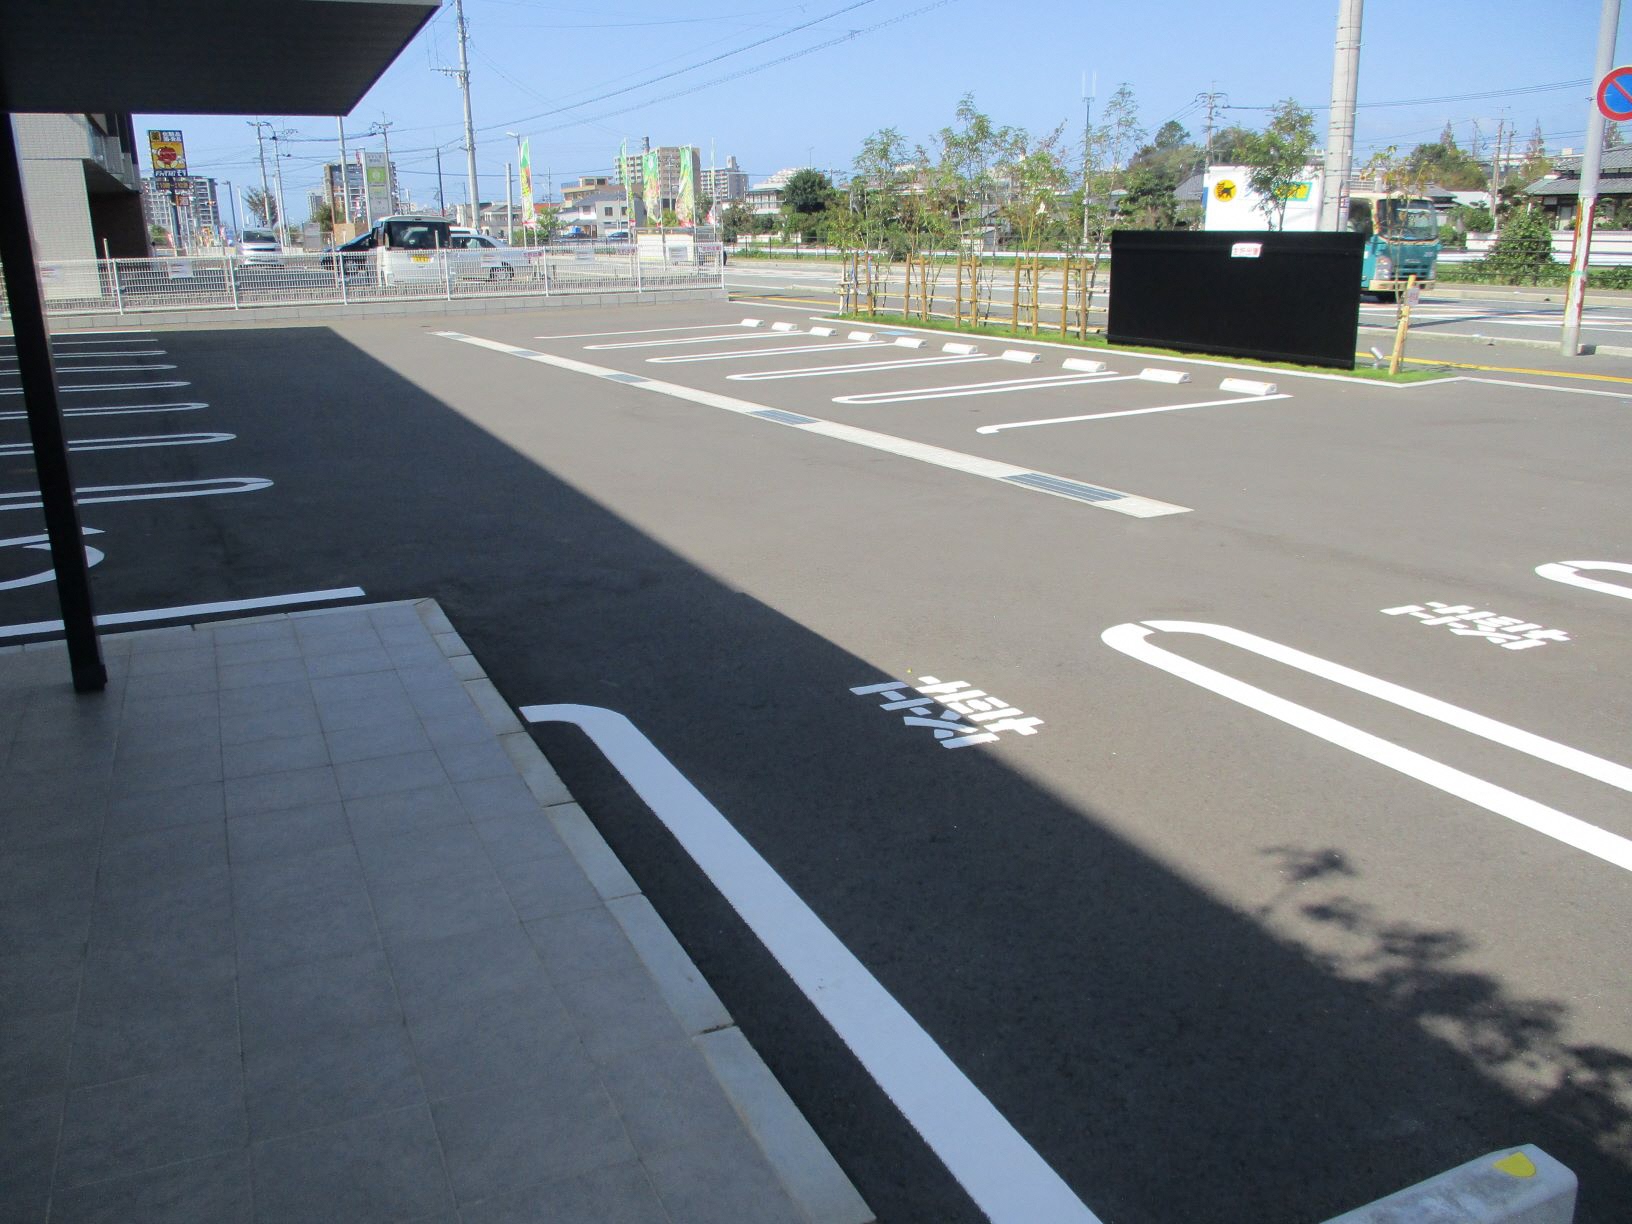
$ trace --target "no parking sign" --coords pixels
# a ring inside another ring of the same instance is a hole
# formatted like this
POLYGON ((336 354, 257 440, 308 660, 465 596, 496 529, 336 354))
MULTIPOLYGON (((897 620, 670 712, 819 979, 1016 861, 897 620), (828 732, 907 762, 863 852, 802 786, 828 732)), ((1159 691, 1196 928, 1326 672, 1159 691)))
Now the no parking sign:
POLYGON ((1599 84, 1596 95, 1597 108, 1607 119, 1617 122, 1632 120, 1632 65, 1616 67, 1604 77, 1599 84))

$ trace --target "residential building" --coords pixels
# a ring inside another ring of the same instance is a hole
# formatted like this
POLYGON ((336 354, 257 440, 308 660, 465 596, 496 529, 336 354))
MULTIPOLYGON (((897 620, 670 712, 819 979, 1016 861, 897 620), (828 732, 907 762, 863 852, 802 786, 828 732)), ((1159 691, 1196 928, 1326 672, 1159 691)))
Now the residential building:
POLYGON ((140 257, 150 254, 144 210, 135 131, 129 114, 18 114, 11 117, 18 147, 25 198, 37 260, 48 261, 99 258, 105 253, 118 257, 140 257))
POLYGON ((571 204, 578 198, 613 186, 615 182, 621 183, 621 179, 615 179, 611 176, 585 176, 579 178, 576 184, 562 186, 561 193, 564 204, 571 204))
POLYGON ((756 215, 776 215, 781 211, 784 189, 788 181, 803 167, 787 167, 776 172, 762 182, 748 189, 744 198, 747 207, 756 215))
MULTIPOLYGON (((1525 195, 1531 201, 1539 204, 1556 229, 1574 227, 1579 200, 1581 156, 1566 150, 1554 159, 1551 172, 1526 188, 1525 195)), ((1632 204, 1632 144, 1607 150, 1602 155, 1598 186, 1599 208, 1596 214, 1596 226, 1603 226, 1606 212, 1632 204)))
MULTIPOLYGON (((344 181, 345 201, 343 207, 341 201, 342 182, 339 163, 328 163, 323 168, 323 185, 322 192, 330 206, 334 220, 361 222, 366 218, 365 189, 363 169, 359 160, 347 160, 344 181)), ((394 163, 391 168, 394 184, 395 178, 395 168, 394 163)))
POLYGON ((729 155, 724 167, 713 167, 703 170, 700 179, 700 190, 703 195, 722 207, 745 199, 748 191, 748 174, 741 170, 734 155, 729 155))
POLYGON ((144 216, 149 227, 156 225, 171 234, 172 244, 183 250, 221 244, 222 229, 216 179, 200 176, 164 180, 149 178, 142 179, 142 197, 144 216))
POLYGON ((632 220, 626 194, 622 187, 607 185, 588 193, 578 193, 569 201, 564 202, 557 218, 557 234, 568 237, 603 237, 608 233, 630 229, 632 220))
POLYGON ((637 203, 637 220, 644 224, 648 201, 644 176, 645 157, 654 152, 658 158, 659 180, 655 197, 660 211, 682 211, 676 206, 679 200, 684 167, 689 167, 691 181, 701 193, 701 169, 699 151, 695 146, 662 146, 653 150, 647 139, 641 152, 632 152, 617 160, 617 181, 630 187, 637 203))

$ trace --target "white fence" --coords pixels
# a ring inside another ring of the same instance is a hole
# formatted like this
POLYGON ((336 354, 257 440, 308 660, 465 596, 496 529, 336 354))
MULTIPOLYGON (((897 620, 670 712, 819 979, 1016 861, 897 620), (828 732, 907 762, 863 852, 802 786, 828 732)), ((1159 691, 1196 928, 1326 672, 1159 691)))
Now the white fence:
MULTIPOLYGON (((1632 231, 1599 229, 1594 229, 1589 255, 1589 265, 1593 267, 1632 266, 1632 231)), ((1568 264, 1572 256, 1574 230, 1554 231, 1551 237, 1553 258, 1558 262, 1568 264)), ((1467 259, 1482 258, 1494 244, 1495 234, 1471 232, 1467 236, 1467 259)))
MULTIPOLYGON (((136 314, 152 311, 180 311, 486 297, 557 296, 723 287, 723 259, 717 244, 691 244, 683 257, 675 250, 588 243, 537 248, 302 253, 294 251, 246 257, 231 254, 132 259, 41 262, 39 271, 48 314, 136 314)), ((0 290, 0 315, 6 314, 4 295, 0 290)))

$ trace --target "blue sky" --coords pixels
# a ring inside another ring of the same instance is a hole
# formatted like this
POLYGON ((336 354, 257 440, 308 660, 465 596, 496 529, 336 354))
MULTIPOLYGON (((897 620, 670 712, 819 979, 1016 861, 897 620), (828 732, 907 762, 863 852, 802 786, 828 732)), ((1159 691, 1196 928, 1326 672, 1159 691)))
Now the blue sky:
MULTIPOLYGON (((1082 73, 1096 75, 1100 104, 1121 81, 1132 86, 1147 130, 1176 117, 1199 136, 1203 122, 1195 95, 1213 89, 1228 96, 1218 122, 1260 126, 1266 106, 1288 95, 1313 108, 1328 102, 1338 0, 1106 3, 1089 0, 831 0, 804 4, 756 0, 606 0, 607 6, 518 0, 467 0, 479 173, 483 197, 503 199, 504 165, 516 156, 506 129, 528 134, 539 184, 608 172, 620 141, 700 145, 707 166, 711 141, 720 164, 732 153, 755 181, 786 165, 847 168, 866 134, 889 125, 926 144, 967 91, 995 120, 1044 132, 1063 122, 1080 132, 1082 73)), ((1583 81, 1592 74, 1600 4, 1593 0, 1371 0, 1366 6, 1359 88, 1358 161, 1376 147, 1433 141, 1449 119, 1465 147, 1478 120, 1488 140, 1502 118, 1526 140, 1539 121, 1550 149, 1581 146, 1590 94, 1588 87, 1534 88, 1583 81)), ((370 125, 387 117, 401 182, 419 204, 436 202, 435 147, 440 144, 447 203, 465 199, 460 99, 455 82, 434 68, 457 64, 455 22, 450 0, 345 121, 354 146, 381 147, 370 125)), ((193 170, 246 187, 259 180, 254 133, 242 117, 138 116, 137 128, 181 128, 193 170)), ((264 116, 298 135, 282 144, 286 199, 293 218, 302 218, 322 162, 337 157, 333 119, 264 116)), ((1632 5, 1620 29, 1618 62, 1632 60, 1632 5)))

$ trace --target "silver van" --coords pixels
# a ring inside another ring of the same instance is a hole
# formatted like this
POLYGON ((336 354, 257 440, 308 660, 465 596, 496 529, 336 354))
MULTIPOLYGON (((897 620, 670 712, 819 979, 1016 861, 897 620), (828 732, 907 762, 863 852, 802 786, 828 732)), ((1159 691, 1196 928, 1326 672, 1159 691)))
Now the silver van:
POLYGON ((238 247, 242 262, 247 265, 272 266, 282 266, 282 248, 275 230, 259 228, 246 228, 241 232, 238 247))

